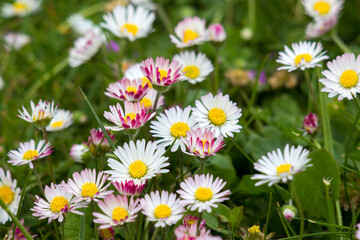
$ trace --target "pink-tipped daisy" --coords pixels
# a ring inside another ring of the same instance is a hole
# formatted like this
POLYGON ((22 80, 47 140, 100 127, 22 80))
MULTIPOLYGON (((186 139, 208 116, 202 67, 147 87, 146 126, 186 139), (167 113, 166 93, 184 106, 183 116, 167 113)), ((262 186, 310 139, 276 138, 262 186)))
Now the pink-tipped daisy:
MULTIPOLYGON (((87 144, 92 155, 95 156, 97 152, 98 156, 99 156, 103 154, 104 152, 108 152, 111 148, 110 144, 105 136, 105 135, 100 128, 98 129, 93 128, 93 129, 90 130, 90 136, 89 136, 87 144)), ((110 130, 106 130, 107 133, 112 141, 116 140, 115 139, 115 135, 110 132, 110 130)))
POLYGON ((211 213, 212 209, 218 207, 217 203, 223 202, 228 199, 226 196, 232 193, 228 190, 221 192, 222 189, 227 183, 218 177, 213 182, 213 175, 208 174, 206 175, 204 174, 200 175, 196 174, 194 178, 188 177, 184 182, 180 183, 180 188, 177 192, 182 200, 182 204, 192 211, 197 210, 201 212, 204 210, 211 213))
POLYGON ((121 195, 134 196, 139 196, 142 192, 145 187, 147 181, 141 181, 137 183, 136 183, 132 180, 128 180, 116 181, 116 180, 112 182, 113 185, 116 189, 121 195))
POLYGON ((126 78, 123 78, 122 80, 109 84, 108 88, 106 90, 105 95, 119 100, 124 101, 126 100, 132 102, 137 102, 141 100, 146 94, 150 88, 148 84, 147 83, 143 84, 143 80, 142 79, 138 79, 130 80, 126 78))
POLYGON ((124 77, 130 80, 142 79, 142 86, 145 86, 146 82, 149 86, 149 88, 152 88, 152 84, 151 83, 142 72, 140 68, 141 66, 141 64, 140 63, 136 63, 127 69, 124 74, 124 77))
POLYGON ((51 120, 55 114, 57 110, 57 106, 55 106, 54 101, 50 102, 39 100, 39 102, 35 105, 33 101, 30 101, 31 109, 31 114, 28 113, 28 112, 23 105, 22 108, 22 112, 18 110, 20 115, 16 115, 26 121, 31 123, 35 123, 38 127, 46 127, 51 120))
POLYGON ((201 19, 198 17, 188 17, 183 20, 177 24, 175 28, 175 32, 176 36, 175 36, 171 34, 170 36, 171 42, 175 44, 179 48, 183 48, 195 45, 199 45, 207 41, 206 26, 205 20, 201 19))
POLYGON ((156 222, 154 227, 166 227, 166 225, 173 225, 177 223, 182 217, 185 211, 183 207, 180 202, 180 199, 176 199, 176 194, 167 192, 163 190, 160 195, 159 191, 153 192, 147 194, 140 200, 140 204, 142 208, 142 213, 146 216, 148 221, 156 222))
POLYGON ((129 222, 134 222, 137 216, 138 211, 141 209, 138 205, 139 203, 139 199, 134 200, 132 196, 129 201, 126 195, 121 196, 117 196, 110 194, 103 200, 98 202, 98 205, 104 214, 96 212, 93 213, 94 218, 95 216, 94 222, 101 225, 99 229, 105 229, 107 228, 119 226, 129 222))
MULTIPOLYGON (((20 198, 20 188, 17 187, 17 181, 12 179, 10 171, 5 172, 0 166, 0 198, 8 207, 11 212, 11 213, 16 214, 18 210, 19 206, 20 198)), ((11 220, 11 218, 6 211, 2 208, 0 208, 0 223, 4 225, 7 221, 11 220)))
POLYGON ((45 140, 40 140, 36 146, 36 144, 34 140, 30 140, 29 142, 20 143, 20 147, 16 150, 11 150, 8 154, 8 155, 10 159, 8 162, 15 166, 20 165, 28 164, 31 169, 33 168, 33 164, 32 161, 42 158, 43 158, 49 155, 53 152, 52 147, 50 143, 45 144, 45 140))
POLYGON ((222 24, 218 23, 209 25, 207 31, 207 35, 208 39, 209 39, 214 42, 221 42, 225 40, 226 38, 226 33, 222 24))

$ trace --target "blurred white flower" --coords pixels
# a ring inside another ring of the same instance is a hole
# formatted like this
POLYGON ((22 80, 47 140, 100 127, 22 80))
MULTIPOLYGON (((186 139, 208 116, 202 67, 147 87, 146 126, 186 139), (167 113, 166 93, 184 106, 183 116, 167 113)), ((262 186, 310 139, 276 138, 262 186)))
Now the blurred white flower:
POLYGON ((74 14, 69 17, 68 17, 67 21, 72 29, 78 34, 80 35, 84 35, 91 30, 92 30, 95 28, 99 28, 90 20, 83 17, 80 13, 75 13, 77 14, 74 14))
POLYGON ((25 34, 14 32, 8 32, 10 33, 5 34, 3 38, 4 38, 5 46, 4 46, 7 51, 15 50, 19 50, 24 46, 30 42, 31 40, 29 36, 25 34))
POLYGON ((8 18, 16 16, 23 17, 28 15, 38 10, 42 1, 43 0, 16 0, 12 3, 6 3, 3 5, 1 10, 2 14, 1 14, 4 18, 8 18))

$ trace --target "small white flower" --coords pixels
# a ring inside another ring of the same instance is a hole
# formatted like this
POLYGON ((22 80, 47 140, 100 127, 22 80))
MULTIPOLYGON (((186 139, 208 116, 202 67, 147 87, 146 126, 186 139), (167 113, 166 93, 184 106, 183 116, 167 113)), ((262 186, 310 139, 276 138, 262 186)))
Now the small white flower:
POLYGON ((66 128, 70 126, 73 122, 73 117, 71 112, 67 110, 58 109, 49 124, 46 128, 47 131, 58 131, 66 128))
POLYGON ((23 105, 22 108, 23 112, 22 113, 19 109, 18 111, 20 115, 16 115, 19 117, 28 122, 35 123, 39 122, 43 123, 47 123, 46 125, 51 121, 57 110, 57 106, 54 105, 54 101, 51 102, 43 101, 40 98, 39 103, 35 105, 33 101, 30 101, 31 109, 31 114, 28 113, 28 112, 23 105))
POLYGON ((208 40, 207 33, 205 25, 205 20, 201 19, 198 17, 189 17, 179 22, 175 28, 175 32, 176 36, 175 36, 171 34, 170 36, 171 42, 175 44, 179 48, 183 48, 195 45, 199 45, 203 43, 208 40))
POLYGON ((70 151, 70 155, 75 162, 82 162, 83 158, 88 151, 89 153, 89 147, 87 145, 83 144, 73 144, 70 151))
POLYGON ((88 32, 94 29, 94 28, 98 28, 92 21, 83 17, 80 13, 75 13, 77 14, 74 14, 69 17, 68 17, 67 21, 72 29, 74 30, 76 34, 80 35, 84 35, 88 32))
MULTIPOLYGON (((10 171, 5 172, 1 167, 0 169, 0 199, 7 205, 11 212, 12 213, 16 215, 17 212, 19 207, 20 197, 20 188, 17 187, 17 183, 16 179, 12 180, 11 176, 10 171)), ((0 223, 4 225, 7 221, 11 221, 11 219, 7 212, 4 209, 0 208, 0 223)))
POLYGON ((24 46, 30 42, 31 40, 29 36, 25 34, 13 32, 10 32, 4 35, 5 47, 5 48, 7 51, 16 50, 16 51, 21 49, 24 46))
POLYGON ((4 18, 8 18, 16 16, 23 17, 24 17, 38 10, 40 7, 42 0, 15 0, 15 2, 13 3, 5 3, 2 8, 2 15, 4 18))

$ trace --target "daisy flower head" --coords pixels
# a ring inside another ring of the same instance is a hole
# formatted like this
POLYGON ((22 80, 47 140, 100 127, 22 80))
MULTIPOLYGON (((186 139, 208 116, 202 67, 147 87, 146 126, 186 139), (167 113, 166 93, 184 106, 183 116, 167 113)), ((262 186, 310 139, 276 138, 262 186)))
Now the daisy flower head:
POLYGON ((116 196, 112 194, 109 194, 102 200, 98 202, 98 207, 102 210, 103 214, 102 213, 94 212, 93 215, 95 218, 93 221, 98 224, 100 224, 100 229, 105 229, 107 228, 119 226, 129 222, 134 222, 137 216, 138 211, 140 211, 139 203, 139 199, 134 200, 132 196, 129 201, 127 195, 120 196, 116 196))
POLYGON ((47 127, 46 128, 47 131, 59 131, 64 129, 70 126, 73 122, 73 116, 71 112, 67 110, 58 109, 54 115, 54 116, 47 127))
POLYGON ((40 140, 36 146, 36 144, 34 140, 30 140, 29 142, 20 143, 20 147, 16 150, 13 150, 9 151, 8 156, 10 159, 8 162, 15 166, 28 164, 31 169, 34 167, 32 162, 38 159, 43 158, 49 155, 53 152, 52 147, 50 143, 45 144, 45 140, 40 140))
POLYGON ((322 71, 322 75, 326 77, 318 80, 326 86, 322 90, 322 92, 328 92, 330 97, 338 96, 338 100, 342 100, 344 98, 351 100, 356 94, 360 92, 360 80, 359 82, 360 74, 360 54, 355 59, 355 55, 351 53, 346 53, 341 56, 337 56, 334 60, 327 63, 328 70, 322 71))
POLYGON ((205 54, 201 53, 196 54, 195 51, 184 51, 179 54, 174 56, 174 59, 178 61, 182 66, 182 70, 184 74, 184 79, 188 80, 190 83, 195 84, 204 81, 207 76, 214 70, 214 68, 211 62, 206 56, 205 54))
POLYGON ((149 114, 149 109, 147 109, 139 102, 131 103, 133 102, 125 101, 124 104, 124 109, 118 102, 117 105, 110 106, 110 112, 106 111, 104 113, 104 117, 109 121, 115 124, 117 126, 109 126, 105 128, 115 131, 125 130, 132 134, 136 133, 137 129, 144 125, 145 123, 155 115, 155 112, 149 114))
POLYGON ((183 207, 180 202, 180 199, 176 199, 176 194, 167 192, 163 190, 160 195, 158 190, 155 192, 151 192, 149 196, 149 194, 147 194, 140 200, 140 204, 142 209, 142 213, 146 216, 148 221, 156 222, 154 227, 166 227, 166 225, 173 225, 177 223, 182 217, 185 211, 183 207))
POLYGON ((99 233, 99 237, 100 235, 102 239, 107 240, 114 240, 115 238, 115 232, 113 228, 111 227, 107 228, 103 228, 105 229, 98 228, 99 233))
POLYGON ((200 175, 196 174, 193 178, 191 177, 187 178, 184 182, 180 183, 180 188, 177 192, 182 200, 182 204, 192 211, 197 210, 201 212, 205 210, 210 213, 212 210, 212 208, 217 208, 217 204, 224 201, 228 199, 226 196, 231 194, 230 190, 221 191, 226 184, 227 183, 218 177, 213 181, 213 175, 208 174, 206 175, 204 174, 200 175))
MULTIPOLYGON (((6 239, 21 240, 26 240, 26 238, 23 234, 19 227, 17 225, 13 231, 14 225, 13 223, 9 232, 10 235, 8 239, 7 237, 6 239), (14 233, 13 237, 12 234, 12 233, 14 233)), ((26 227, 24 224, 24 219, 23 219, 21 220, 20 221, 21 225, 28 231, 30 235, 31 235, 30 228, 31 227, 26 227)), ((37 234, 31 236, 33 238, 37 237, 37 234)))
POLYGON ((76 162, 83 162, 84 158, 85 160, 86 155, 89 151, 89 147, 85 144, 75 144, 71 146, 70 154, 71 158, 76 162))
POLYGON ((335 27, 338 21, 338 16, 336 15, 333 16, 327 19, 322 20, 314 21, 308 24, 305 31, 306 37, 308 39, 318 38, 319 37, 325 34, 335 27))
POLYGON ((175 44, 178 48, 182 48, 189 47, 195 45, 200 45, 206 41, 207 41, 206 26, 205 20, 198 17, 188 17, 183 20, 179 22, 175 28, 175 32, 176 36, 175 36, 171 34, 170 36, 171 42, 175 44))
POLYGON ((110 31, 116 36, 120 38, 126 38, 133 41, 139 38, 143 38, 147 37, 152 30, 152 25, 155 19, 155 13, 149 11, 145 8, 141 6, 135 7, 131 4, 125 7, 123 6, 117 6, 111 11, 113 12, 108 13, 103 16, 104 22, 100 24, 100 26, 110 31))
POLYGON ((45 186, 44 194, 46 199, 44 199, 36 195, 35 207, 31 208, 33 212, 33 216, 37 217, 41 220, 42 219, 48 218, 48 224, 53 220, 57 220, 60 222, 62 222, 66 213, 71 212, 76 214, 83 215, 83 213, 75 210, 79 208, 86 207, 86 204, 78 202, 77 198, 74 198, 72 193, 66 192, 64 188, 65 183, 64 180, 61 184, 57 184, 51 183, 50 188, 49 186, 45 186))
MULTIPOLYGON (((90 135, 88 139, 88 143, 87 144, 92 155, 95 156, 97 153, 99 157, 100 156, 104 153, 108 152, 111 148, 110 144, 105 136, 105 135, 101 129, 96 129, 94 128, 90 130, 90 135)), ((115 139, 115 135, 113 134, 108 130, 105 131, 113 142, 115 139)))
POLYGON ((94 28, 98 28, 91 20, 84 18, 82 14, 78 13, 74 14, 69 17, 68 17, 67 21, 76 34, 80 35, 84 35, 88 32, 94 29, 94 28))
POLYGON ((142 79, 142 86, 144 87, 146 83, 149 87, 150 88, 152 88, 152 84, 149 80, 140 69, 141 65, 140 63, 136 63, 127 69, 124 73, 124 77, 130 80, 142 79))
POLYGON ((254 185, 257 186, 267 183, 269 187, 270 186, 281 181, 281 182, 286 183, 287 181, 291 181, 296 173, 303 171, 307 168, 312 166, 312 164, 307 164, 311 161, 308 157, 309 151, 305 149, 301 146, 296 147, 292 146, 291 147, 287 144, 284 150, 283 154, 280 149, 278 149, 268 153, 267 156, 262 156, 258 162, 254 163, 254 168, 262 174, 256 174, 250 179, 261 180, 254 185))
POLYGON ((108 160, 108 166, 112 169, 105 172, 111 175, 110 180, 115 181, 133 180, 135 184, 142 184, 144 180, 150 179, 160 173, 166 173, 170 171, 164 167, 170 166, 169 165, 168 161, 168 157, 163 156, 166 150, 162 147, 160 147, 154 142, 149 141, 146 144, 145 139, 137 140, 135 144, 134 140, 129 143, 125 143, 122 147, 118 146, 114 153, 120 161, 110 158, 108 160))
POLYGON ((181 72, 182 65, 178 61, 172 60, 170 64, 170 59, 166 59, 163 57, 157 57, 155 63, 153 58, 149 58, 143 61, 140 67, 141 71, 152 84, 154 89, 160 92, 164 92, 168 90, 171 85, 179 81, 183 80, 184 73, 181 72))
POLYGON ((344 1, 342 0, 302 0, 302 3, 305 9, 305 13, 311 17, 315 18, 315 20, 320 20, 327 19, 333 16, 338 14, 341 10, 343 6, 344 1))
MULTIPOLYGON (((155 103, 156 99, 156 97, 158 93, 157 91, 153 89, 149 89, 149 90, 146 95, 142 98, 140 102, 143 107, 148 110, 152 109, 155 103)), ((161 95, 158 99, 157 106, 156 104, 156 109, 160 109, 164 104, 165 100, 164 102, 165 97, 161 95)))
POLYGON ((80 200, 88 203, 92 201, 98 202, 100 198, 101 199, 114 192, 112 190, 106 191, 110 184, 110 182, 106 184, 105 183, 108 177, 108 175, 100 171, 97 175, 95 169, 91 170, 92 169, 84 169, 79 173, 77 172, 73 173, 73 179, 68 178, 68 183, 64 185, 64 190, 72 194, 80 200))
POLYGON ((145 187, 147 181, 146 180, 142 181, 140 181, 136 183, 132 180, 123 180, 121 181, 113 181, 112 183, 115 188, 121 195, 134 196, 139 196, 142 192, 145 187))
POLYGON ((182 110, 179 106, 177 106, 164 111, 166 112, 161 114, 155 120, 151 122, 150 131, 154 137, 161 138, 157 142, 161 147, 165 147, 170 146, 174 141, 174 143, 170 151, 175 152, 180 147, 183 152, 186 148, 184 143, 181 138, 187 136, 187 132, 194 127, 196 123, 191 115, 191 105, 182 110))
MULTIPOLYGON (((2 167, 1 169, 0 167, 0 198, 8 207, 13 214, 16 214, 19 206, 20 198, 20 188, 17 187, 17 181, 14 179, 13 181, 11 176, 10 171, 5 172, 2 167)), ((4 209, 0 208, 0 223, 4 225, 7 221, 11 221, 11 219, 7 212, 4 209)))
POLYGON ((16 17, 14 16, 23 17, 30 15, 30 14, 39 10, 42 0, 16 0, 12 3, 5 3, 2 8, 2 16, 5 18, 16 17))
POLYGON ((214 97, 211 92, 206 95, 201 97, 201 101, 197 100, 195 104, 197 108, 193 108, 193 115, 195 119, 198 123, 198 127, 203 128, 210 128, 209 130, 215 132, 215 137, 219 137, 221 135, 224 137, 233 137, 233 133, 240 132, 241 127, 238 123, 239 119, 241 116, 241 109, 237 107, 236 103, 229 100, 229 95, 224 95, 221 93, 219 93, 214 97))
POLYGON ((282 64, 286 65, 278 68, 277 70, 287 70, 290 72, 299 68, 303 71, 307 68, 314 68, 321 65, 319 63, 324 60, 328 59, 329 57, 325 55, 326 51, 322 52, 323 48, 320 42, 317 43, 308 41, 301 41, 298 43, 293 43, 290 50, 289 46, 285 46, 284 52, 279 52, 279 58, 275 61, 282 64))
POLYGON ((147 83, 143 84, 143 80, 141 78, 132 80, 126 79, 128 78, 123 78, 122 80, 109 84, 108 88, 106 90, 105 95, 109 97, 124 101, 126 100, 132 102, 137 102, 141 100, 146 94, 150 88, 148 84, 147 83))
POLYGON ((38 103, 35 105, 33 101, 30 101, 31 109, 31 114, 26 110, 24 106, 22 106, 22 113, 19 109, 18 111, 20 115, 16 115, 19 117, 28 122, 33 123, 39 128, 43 128, 47 126, 48 125, 55 114, 57 110, 57 104, 55 107, 54 101, 51 102, 43 101, 40 99, 38 103))
POLYGON ((226 38, 226 33, 222 24, 218 23, 214 24, 212 24, 208 26, 207 33, 208 39, 209 39, 214 42, 223 42, 226 38))
POLYGON ((12 32, 8 32, 10 33, 6 33, 3 38, 4 38, 5 48, 8 51, 14 50, 17 51, 19 50, 31 41, 30 37, 28 35, 20 33, 12 32))

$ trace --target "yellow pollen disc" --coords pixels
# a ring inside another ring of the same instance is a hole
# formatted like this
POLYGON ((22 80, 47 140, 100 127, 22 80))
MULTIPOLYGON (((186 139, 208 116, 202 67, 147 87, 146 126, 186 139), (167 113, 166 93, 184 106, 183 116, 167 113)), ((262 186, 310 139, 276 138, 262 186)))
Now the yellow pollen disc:
POLYGON ((126 28, 127 32, 133 34, 134 37, 136 35, 138 31, 138 27, 136 25, 132 24, 129 24, 128 23, 124 24, 121 28, 121 32, 123 33, 126 28))
POLYGON ((127 123, 127 119, 129 116, 131 120, 132 120, 136 119, 136 115, 138 114, 133 113, 130 113, 126 114, 126 115, 124 119, 127 124, 129 123, 127 123))
POLYGON ((41 110, 39 111, 37 116, 35 115, 33 116, 33 120, 37 121, 45 119, 44 118, 45 114, 44 110, 41 110))
POLYGON ((165 204, 160 204, 162 205, 159 205, 155 208, 154 215, 156 218, 161 219, 167 218, 171 215, 171 211, 172 212, 170 207, 165 204))
POLYGON ((356 86, 358 82, 358 76, 356 72, 352 70, 347 70, 343 72, 340 77, 340 84, 345 88, 350 88, 356 86))
POLYGON ((122 221, 124 221, 128 215, 128 212, 123 208, 119 207, 115 207, 113 210, 112 216, 113 220, 115 220, 119 222, 122 221))
POLYGON ((313 8, 321 15, 327 14, 330 10, 330 4, 325 1, 319 1, 315 3, 313 8))
POLYGON ((171 133, 172 136, 176 138, 182 137, 186 137, 186 132, 190 130, 190 129, 187 123, 183 122, 177 122, 172 125, 170 129, 171 133))
POLYGON ((277 173, 280 174, 285 173, 289 173, 291 168, 291 164, 289 163, 285 163, 287 164, 282 164, 276 168, 277 173))
POLYGON ((152 106, 152 101, 148 98, 145 97, 140 101, 141 105, 142 105, 146 108, 148 108, 152 106))
POLYGON ((218 108, 212 108, 209 112, 208 117, 211 123, 218 126, 224 124, 226 121, 226 117, 225 113, 222 109, 218 108))
POLYGON ((297 64, 301 63, 302 59, 304 59, 304 61, 308 63, 309 62, 312 60, 312 56, 308 54, 300 54, 296 56, 295 59, 295 65, 299 65, 297 64))
POLYGON ((61 196, 57 196, 53 198, 50 204, 50 209, 51 211, 59 213, 66 205, 69 205, 69 203, 67 199, 65 197, 61 196))
POLYGON ((112 233, 109 228, 104 228, 106 229, 100 229, 102 237, 106 239, 106 238, 110 239, 114 237, 112 233))
POLYGON ((130 93, 130 92, 134 92, 136 95, 137 91, 137 88, 133 86, 130 86, 125 90, 130 93))
POLYGON ((143 83, 142 81, 142 87, 144 87, 146 83, 147 83, 150 88, 152 88, 152 84, 147 77, 143 77, 142 79, 143 83))
POLYGON ((14 199, 14 193, 11 189, 10 187, 6 186, 1 186, 0 189, 0 198, 5 204, 9 205, 14 199))
POLYGON ((81 195, 84 197, 94 197, 95 195, 98 191, 98 189, 95 183, 91 182, 88 182, 84 184, 83 183, 82 188, 81 195))
POLYGON ((160 74, 160 78, 162 81, 162 79, 167 77, 167 71, 163 69, 160 69, 158 70, 160 74))
POLYGON ((26 160, 31 160, 38 156, 39 156, 37 150, 30 150, 26 151, 23 155, 23 159, 26 160))
POLYGON ((252 235, 254 235, 261 232, 259 226, 258 225, 254 225, 248 229, 248 232, 252 235))
POLYGON ((140 178, 144 176, 147 172, 147 166, 140 160, 135 160, 135 161, 131 163, 129 167, 129 171, 130 175, 134 178, 140 178))
POLYGON ((211 200, 213 195, 212 190, 209 188, 203 187, 199 187, 195 192, 195 198, 198 200, 203 202, 211 200))
POLYGON ((198 33, 193 31, 190 29, 186 30, 184 33, 183 40, 186 44, 189 40, 190 41, 195 39, 200 36, 199 35, 198 33))
POLYGON ((14 3, 13 5, 15 12, 21 12, 27 9, 28 9, 28 8, 27 4, 23 3, 14 3))
POLYGON ((199 76, 200 72, 199 68, 198 67, 194 65, 189 65, 191 66, 186 66, 183 71, 184 72, 186 72, 185 75, 186 76, 192 79, 193 79, 199 76))
POLYGON ((54 128, 58 127, 58 128, 62 127, 62 126, 64 122, 62 121, 57 121, 53 123, 52 122, 51 127, 56 127, 54 128))
POLYGON ((194 224, 195 222, 195 220, 189 220, 186 222, 190 225, 194 224))

